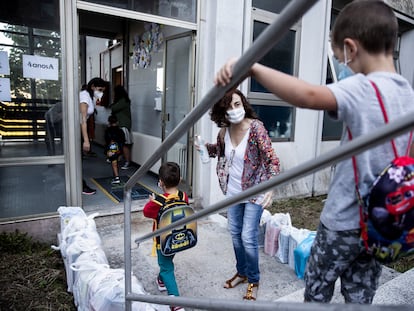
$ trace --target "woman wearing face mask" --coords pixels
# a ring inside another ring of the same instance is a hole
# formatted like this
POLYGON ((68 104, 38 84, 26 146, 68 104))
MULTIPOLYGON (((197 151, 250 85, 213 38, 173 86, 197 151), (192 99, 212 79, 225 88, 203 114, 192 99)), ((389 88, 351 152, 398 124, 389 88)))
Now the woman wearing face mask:
MULTIPOLYGON (((267 131, 248 102, 245 96, 238 90, 231 90, 221 100, 214 105, 211 111, 211 119, 221 128, 215 144, 206 144, 210 157, 218 157, 217 173, 221 189, 226 197, 231 197, 251 187, 269 179, 279 173, 279 159, 275 154, 267 131)), ((227 214, 229 227, 236 259, 236 272, 233 277, 225 281, 224 287, 229 289, 243 283, 248 283, 246 293, 243 298, 247 300, 256 300, 260 276, 259 265, 258 242, 259 224, 263 209, 269 206, 272 202, 272 191, 249 199, 229 208, 227 214)))
MULTIPOLYGON (((88 118, 94 113, 95 109, 95 102, 101 100, 106 84, 104 80, 97 77, 90 80, 87 85, 86 89, 81 91, 79 96, 80 100, 80 121, 81 127, 82 149, 83 152, 89 152, 91 147, 90 144, 90 139, 88 134, 87 123, 88 118)), ((96 190, 89 187, 84 179, 83 182, 83 194, 91 195, 96 193, 96 190)))

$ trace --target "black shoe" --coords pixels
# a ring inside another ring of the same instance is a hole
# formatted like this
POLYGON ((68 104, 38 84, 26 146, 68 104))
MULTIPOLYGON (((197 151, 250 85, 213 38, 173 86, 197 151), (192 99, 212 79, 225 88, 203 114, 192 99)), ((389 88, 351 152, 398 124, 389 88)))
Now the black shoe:
POLYGON ((96 190, 91 188, 87 186, 86 185, 83 189, 82 194, 89 195, 94 195, 96 192, 96 190))
POLYGON ((120 177, 116 176, 118 177, 114 177, 111 182, 111 184, 120 184, 121 182, 120 177))

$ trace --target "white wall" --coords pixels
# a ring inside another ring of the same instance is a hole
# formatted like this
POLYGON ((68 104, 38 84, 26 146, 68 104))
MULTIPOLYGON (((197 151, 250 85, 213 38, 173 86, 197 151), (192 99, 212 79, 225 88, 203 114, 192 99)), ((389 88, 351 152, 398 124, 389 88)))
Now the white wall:
MULTIPOLYGON (((244 26, 244 9, 243 2, 239 0, 229 0, 223 1, 213 0, 211 1, 202 1, 203 6, 201 10, 202 14, 198 31, 199 37, 197 64, 196 99, 196 103, 200 102, 205 94, 214 86, 213 81, 214 75, 218 68, 230 57, 241 55, 242 49, 244 26)), ((216 159, 212 159, 209 164, 202 164, 199 158, 198 154, 195 154, 193 189, 193 196, 197 202, 204 206, 209 205, 222 199, 223 195, 218 185, 215 169, 217 163, 216 159)), ((218 131, 217 127, 211 120, 207 112, 202 119, 197 123, 195 131, 203 136, 206 142, 214 142, 218 131)))
MULTIPOLYGON (((250 8, 245 11, 239 0, 232 1, 208 1, 205 15, 203 16, 200 24, 199 65, 199 76, 203 77, 203 81, 198 81, 198 101, 213 85, 214 73, 232 56, 240 56, 243 52, 243 41, 247 46, 250 30, 249 25, 244 25, 242 20, 250 21, 250 8)), ((330 9, 325 1, 320 1, 302 18, 300 56, 299 57, 299 77, 311 83, 320 84, 325 81, 326 70, 325 49, 324 45, 328 31, 325 26, 329 24, 330 9)), ((320 141, 323 117, 322 112, 297 109, 295 122, 296 126, 294 142, 283 142, 273 144, 276 153, 280 159, 282 172, 312 159, 326 149, 316 142, 320 141)), ((196 197, 202 200, 203 204, 209 205, 221 200, 223 196, 219 188, 215 171, 216 159, 212 160, 209 165, 202 165, 197 156, 194 183, 193 187, 196 197)), ((330 168, 314 176, 307 176, 287 185, 278 187, 276 191, 276 197, 305 196, 315 193, 325 193, 330 175, 330 168)), ((202 135, 209 141, 215 141, 218 130, 207 114, 198 124, 202 135)), ((244 83, 241 87, 242 91, 247 91, 244 83)))

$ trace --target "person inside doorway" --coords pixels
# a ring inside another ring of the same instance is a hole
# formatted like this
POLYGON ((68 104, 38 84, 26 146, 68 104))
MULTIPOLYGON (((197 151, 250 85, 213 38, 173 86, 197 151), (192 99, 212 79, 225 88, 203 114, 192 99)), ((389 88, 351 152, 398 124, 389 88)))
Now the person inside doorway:
POLYGON ((132 139, 131 130, 131 101, 129 97, 128 93, 122 85, 117 85, 114 89, 114 100, 110 107, 113 115, 117 118, 119 126, 124 132, 125 139, 125 143, 123 145, 123 154, 125 161, 121 169, 129 169, 131 162, 131 149, 133 143, 132 139))
MULTIPOLYGON (((80 108, 79 106, 80 114, 81 133, 82 145, 82 153, 88 153, 91 148, 91 143, 88 131, 87 125, 87 121, 90 116, 94 114, 96 101, 101 99, 106 85, 105 81, 99 77, 95 77, 88 82, 86 89, 81 91, 79 96, 80 108)), ((85 179, 83 179, 83 188, 82 193, 88 195, 92 195, 96 193, 96 190, 89 187, 87 184, 85 179)))

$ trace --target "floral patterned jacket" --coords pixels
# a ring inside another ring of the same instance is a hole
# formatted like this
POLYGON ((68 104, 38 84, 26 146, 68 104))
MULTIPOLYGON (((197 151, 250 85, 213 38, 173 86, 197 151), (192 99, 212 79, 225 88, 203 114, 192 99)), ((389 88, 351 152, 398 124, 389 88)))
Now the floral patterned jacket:
MULTIPOLYGON (((280 166, 279 159, 276 155, 272 146, 271 140, 268 135, 268 133, 261 121, 255 119, 251 122, 246 151, 244 157, 244 166, 241 183, 242 190, 245 190, 264 181, 268 180, 273 176, 279 174, 280 170, 280 166)), ((227 180, 228 178, 228 172, 224 165, 221 165, 220 157, 224 157, 224 151, 225 147, 224 142, 224 134, 226 129, 222 129, 217 136, 217 143, 213 144, 206 144, 210 157, 218 157, 217 172, 219 179, 223 177, 227 180)), ((225 195, 227 191, 227 183, 220 183, 221 189, 225 195)), ((254 198, 251 202, 255 202, 254 198)))

